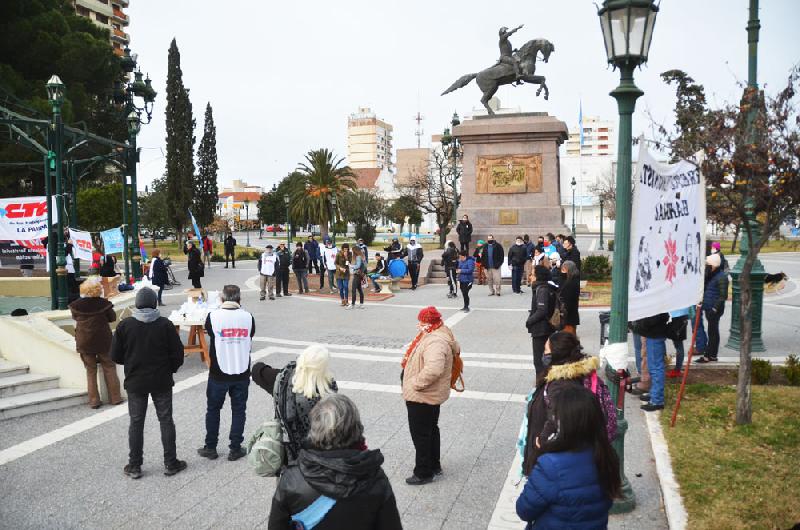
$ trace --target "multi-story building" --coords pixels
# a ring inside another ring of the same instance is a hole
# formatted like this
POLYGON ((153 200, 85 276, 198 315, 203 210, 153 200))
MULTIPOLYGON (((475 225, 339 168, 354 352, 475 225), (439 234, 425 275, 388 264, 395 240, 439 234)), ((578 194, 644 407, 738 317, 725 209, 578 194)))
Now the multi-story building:
MULTIPOLYGON (((573 193, 572 180, 575 179, 574 196, 576 233, 597 232, 600 226, 600 207, 596 189, 612 186, 615 181, 617 145, 616 123, 596 117, 583 117, 570 134, 560 157, 560 182, 561 202, 565 214, 564 219, 567 226, 572 226, 573 193)), ((613 223, 608 218, 604 210, 603 226, 606 236, 613 233, 613 223)))
POLYGON ((395 172, 392 156, 392 140, 393 126, 377 118, 374 112, 369 107, 360 107, 356 113, 351 114, 348 120, 348 165, 352 168, 372 168, 385 169, 391 173, 395 172))
POLYGON ((122 11, 129 6, 129 0, 73 0, 73 4, 78 15, 89 19, 98 26, 109 30, 111 43, 115 54, 119 56, 123 55, 124 48, 128 46, 130 42, 130 36, 122 29, 129 25, 129 17, 122 11))

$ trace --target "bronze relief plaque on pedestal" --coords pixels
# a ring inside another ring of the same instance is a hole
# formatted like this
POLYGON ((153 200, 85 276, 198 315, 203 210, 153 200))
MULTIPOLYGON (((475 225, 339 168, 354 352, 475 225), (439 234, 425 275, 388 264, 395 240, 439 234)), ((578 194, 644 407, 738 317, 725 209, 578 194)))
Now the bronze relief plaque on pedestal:
POLYGON ((519 211, 516 209, 501 209, 498 213, 498 224, 503 225, 519 225, 519 211))
POLYGON ((533 193, 542 191, 542 158, 540 154, 528 155, 479 156, 477 161, 476 182, 476 193, 533 193))

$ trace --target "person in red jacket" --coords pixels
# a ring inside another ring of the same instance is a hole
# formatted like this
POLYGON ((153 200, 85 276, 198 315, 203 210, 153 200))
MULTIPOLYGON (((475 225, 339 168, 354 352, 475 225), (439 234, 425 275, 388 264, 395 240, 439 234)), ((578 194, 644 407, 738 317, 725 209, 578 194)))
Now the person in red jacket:
POLYGON ((211 269, 211 259, 213 247, 213 240, 207 232, 202 238, 203 256, 204 262, 207 267, 211 269))

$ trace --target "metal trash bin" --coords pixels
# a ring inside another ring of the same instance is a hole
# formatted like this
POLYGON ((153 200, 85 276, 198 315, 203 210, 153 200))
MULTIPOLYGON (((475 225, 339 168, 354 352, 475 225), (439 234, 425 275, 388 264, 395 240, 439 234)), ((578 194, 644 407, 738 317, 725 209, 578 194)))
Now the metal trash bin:
POLYGON ((599 313, 600 329, 600 347, 602 348, 605 344, 608 338, 608 332, 610 324, 610 319, 611 311, 603 311, 599 313))

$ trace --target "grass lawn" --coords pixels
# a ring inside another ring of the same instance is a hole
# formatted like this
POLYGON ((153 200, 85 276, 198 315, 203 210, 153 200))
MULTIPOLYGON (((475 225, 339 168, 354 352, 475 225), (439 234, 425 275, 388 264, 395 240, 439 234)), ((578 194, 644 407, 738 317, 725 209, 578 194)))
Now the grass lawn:
POLYGON ((689 529, 789 529, 800 521, 800 387, 778 386, 752 386, 753 425, 741 426, 735 424, 735 387, 695 384, 687 387, 675 428, 670 428, 669 423, 677 392, 677 385, 668 385, 667 406, 660 417, 669 448, 673 466, 689 516, 689 529))
POLYGON ((587 292, 591 293, 591 299, 587 300, 580 300, 579 306, 585 307, 610 306, 611 302, 611 286, 610 282, 596 283, 590 281, 584 289, 581 289, 582 292, 587 292))
MULTIPOLYGON (((776 240, 770 240, 761 249, 760 253, 785 252, 796 252, 800 251, 800 241, 776 240)), ((731 254, 732 240, 720 240, 722 252, 727 255, 731 254)), ((737 248, 734 254, 738 255, 739 251, 738 247, 739 243, 737 241, 737 248)))

